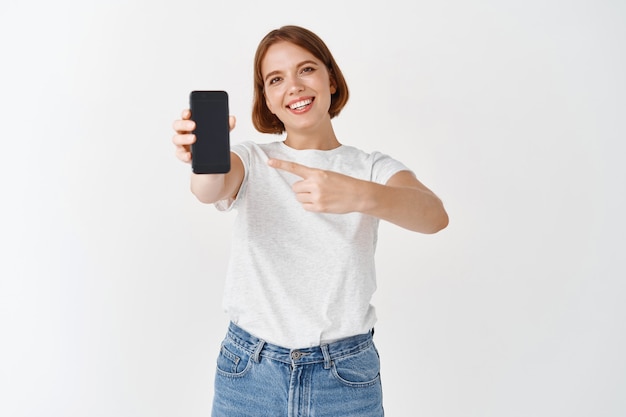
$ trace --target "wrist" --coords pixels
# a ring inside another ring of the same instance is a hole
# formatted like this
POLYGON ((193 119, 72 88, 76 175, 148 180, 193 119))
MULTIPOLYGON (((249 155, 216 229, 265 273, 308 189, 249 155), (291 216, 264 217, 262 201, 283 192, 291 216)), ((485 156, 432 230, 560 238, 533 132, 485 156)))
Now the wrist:
POLYGON ((377 196, 378 188, 380 185, 373 182, 362 180, 358 180, 354 187, 355 196, 354 200, 356 203, 356 211, 365 214, 370 214, 376 211, 377 201, 377 196))

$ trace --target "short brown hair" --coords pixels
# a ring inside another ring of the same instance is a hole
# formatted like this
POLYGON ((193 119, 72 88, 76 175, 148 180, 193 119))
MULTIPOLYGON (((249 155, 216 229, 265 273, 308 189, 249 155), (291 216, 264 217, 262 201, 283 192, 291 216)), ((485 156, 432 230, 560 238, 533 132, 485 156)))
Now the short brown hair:
POLYGON ((302 27, 289 25, 271 31, 262 39, 257 48, 254 60, 254 90, 252 120, 255 128, 262 133, 282 134, 285 130, 284 124, 268 108, 265 100, 263 76, 261 70, 261 64, 270 46, 281 41, 289 42, 303 48, 322 61, 327 68, 332 82, 336 89, 335 93, 331 95, 331 102, 328 115, 332 118, 338 115, 348 101, 349 93, 347 84, 340 69, 327 46, 316 34, 302 27))

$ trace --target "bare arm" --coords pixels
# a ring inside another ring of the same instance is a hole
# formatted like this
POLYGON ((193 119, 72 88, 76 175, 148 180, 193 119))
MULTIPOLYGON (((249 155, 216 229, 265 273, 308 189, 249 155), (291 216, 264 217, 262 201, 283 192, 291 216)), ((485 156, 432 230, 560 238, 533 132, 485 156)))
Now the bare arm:
POLYGON ((231 170, 226 174, 191 174, 191 192, 203 203, 214 203, 218 201, 236 196, 242 183, 244 175, 244 168, 242 162, 238 156, 231 152, 231 170))
MULTIPOLYGON (((223 199, 236 196, 243 180, 244 174, 243 164, 238 156, 231 152, 231 170, 226 174, 191 174, 191 191, 202 203, 213 203, 223 199)), ((195 136, 191 133, 195 128, 195 124, 191 119, 191 114, 190 110, 184 110, 181 119, 174 122, 173 127, 176 132, 172 140, 176 148, 176 156, 183 162, 190 163, 192 159, 191 146, 196 140, 195 136)), ((231 130, 235 127, 236 121, 232 115, 229 120, 231 130)))
POLYGON ((448 216, 440 199, 431 191, 415 178, 412 172, 406 171, 397 172, 385 185, 355 178, 334 172, 315 169, 291 162, 272 159, 268 162, 272 167, 288 171, 303 178, 292 186, 297 199, 306 210, 318 212, 339 213, 359 212, 377 217, 413 231, 431 234, 443 229, 448 225, 448 216))
POLYGON ((435 233, 445 228, 448 224, 448 215, 440 199, 417 179, 411 171, 402 171, 397 173, 384 185, 370 182, 362 181, 359 187, 363 196, 359 201, 360 205, 358 211, 389 221, 399 226, 413 231, 430 234, 435 233))

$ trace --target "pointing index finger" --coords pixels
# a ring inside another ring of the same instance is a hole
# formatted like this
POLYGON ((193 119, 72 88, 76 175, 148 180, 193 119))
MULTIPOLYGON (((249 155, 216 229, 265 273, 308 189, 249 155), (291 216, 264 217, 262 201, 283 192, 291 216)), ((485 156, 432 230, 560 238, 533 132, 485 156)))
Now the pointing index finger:
POLYGON ((268 165, 274 168, 286 171, 296 175, 304 179, 314 170, 312 168, 293 162, 276 159, 268 159, 268 165))

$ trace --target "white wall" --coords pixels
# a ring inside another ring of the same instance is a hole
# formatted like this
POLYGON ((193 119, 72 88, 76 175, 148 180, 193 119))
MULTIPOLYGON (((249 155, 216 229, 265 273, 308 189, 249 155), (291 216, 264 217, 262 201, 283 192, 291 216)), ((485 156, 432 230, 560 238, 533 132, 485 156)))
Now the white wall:
POLYGON ((383 223, 380 234, 377 342, 382 355, 386 410, 389 416, 537 417, 622 416, 626 414, 625 268, 621 255, 625 246, 625 170, 622 163, 626 133, 626 5, 619 0, 433 1, 337 2, 181 1, 62 1, 4 2, 0 7, 0 115, 2 123, 0 237, 0 416, 55 416, 205 416, 209 414, 215 356, 227 322, 220 305, 232 216, 196 202, 188 190, 189 168, 173 156, 171 123, 186 105, 190 89, 227 89, 238 124, 231 140, 272 140, 253 131, 250 119, 252 57, 259 39, 272 28, 293 23, 311 28, 327 41, 349 81, 353 98, 335 124, 340 140, 367 150, 380 150, 404 161, 444 200, 452 220, 448 229, 435 236, 414 234, 383 223))

